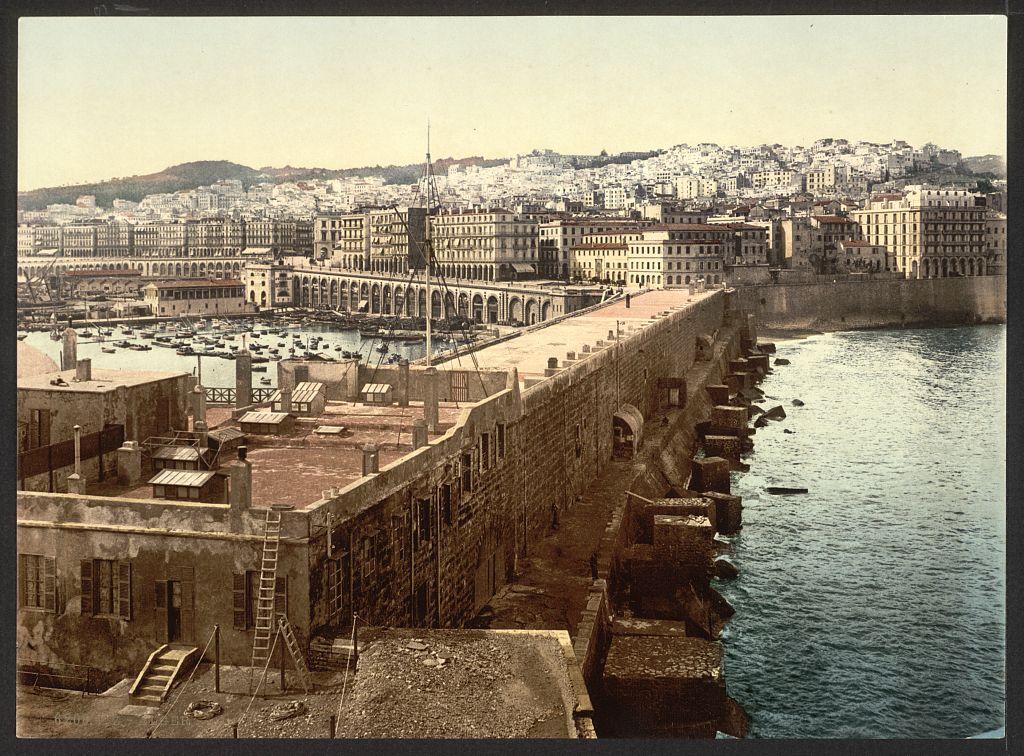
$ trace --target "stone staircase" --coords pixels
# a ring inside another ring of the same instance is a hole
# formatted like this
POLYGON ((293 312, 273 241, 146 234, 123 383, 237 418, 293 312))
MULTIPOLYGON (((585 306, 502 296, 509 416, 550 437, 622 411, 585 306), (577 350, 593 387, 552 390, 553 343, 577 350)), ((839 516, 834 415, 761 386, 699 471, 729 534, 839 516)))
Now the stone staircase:
POLYGON ((133 703, 151 706, 158 706, 165 701, 171 688, 181 675, 190 670, 199 660, 199 648, 190 646, 165 644, 159 647, 152 653, 129 691, 129 696, 133 703))

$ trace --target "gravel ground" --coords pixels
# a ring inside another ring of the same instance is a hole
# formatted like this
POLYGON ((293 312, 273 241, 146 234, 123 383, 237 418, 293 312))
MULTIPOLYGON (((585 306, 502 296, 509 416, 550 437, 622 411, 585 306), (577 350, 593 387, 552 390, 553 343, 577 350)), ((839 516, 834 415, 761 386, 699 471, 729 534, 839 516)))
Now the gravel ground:
POLYGON ((389 631, 387 637, 376 642, 361 655, 354 688, 350 690, 338 736, 350 738, 491 738, 564 737, 576 735, 571 716, 573 698, 566 678, 565 663, 556 640, 545 637, 489 634, 477 631, 437 631, 425 636, 423 630, 389 631))

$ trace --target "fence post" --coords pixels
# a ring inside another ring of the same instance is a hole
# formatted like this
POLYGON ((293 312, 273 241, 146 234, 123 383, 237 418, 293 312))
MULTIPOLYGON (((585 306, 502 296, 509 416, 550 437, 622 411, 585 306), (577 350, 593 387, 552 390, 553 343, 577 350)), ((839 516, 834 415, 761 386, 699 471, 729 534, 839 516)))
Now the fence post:
POLYGON ((329 738, 334 739, 336 734, 336 715, 331 714, 329 721, 329 738))
POLYGON ((238 739, 238 724, 236 721, 232 726, 232 738, 238 739))
POLYGON ((215 624, 214 630, 215 634, 215 692, 220 693, 220 629, 219 624, 215 624))

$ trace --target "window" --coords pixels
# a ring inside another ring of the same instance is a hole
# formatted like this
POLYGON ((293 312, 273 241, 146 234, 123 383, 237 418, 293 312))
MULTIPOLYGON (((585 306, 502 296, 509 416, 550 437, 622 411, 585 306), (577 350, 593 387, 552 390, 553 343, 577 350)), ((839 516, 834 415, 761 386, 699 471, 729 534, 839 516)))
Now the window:
MULTIPOLYGON (((233 625, 235 629, 245 630, 254 628, 258 614, 259 600, 260 570, 254 570, 233 574, 233 625)), ((287 614, 287 576, 279 576, 275 578, 274 595, 274 614, 287 614)))
POLYGON ((461 465, 461 476, 462 490, 467 493, 473 490, 473 474, 472 454, 469 452, 462 454, 461 465))
POLYGON ((416 505, 416 530, 414 534, 414 546, 417 547, 422 543, 430 541, 432 520, 431 513, 431 499, 426 498, 417 500, 416 505))
POLYGON ((485 433, 481 435, 480 446, 480 460, 481 472, 486 471, 490 466, 490 434, 485 433))
POLYGON ((445 483, 440 486, 439 494, 442 516, 446 525, 451 525, 453 521, 452 483, 445 483))
POLYGON ((20 577, 21 607, 40 609, 52 612, 56 612, 55 587, 55 558, 36 555, 22 554, 20 558, 20 577))
POLYGON ((82 615, 105 616, 115 616, 125 620, 131 620, 131 565, 129 561, 106 560, 82 560, 80 564, 81 594, 81 611, 82 615))
POLYGON ((28 450, 50 445, 50 430, 51 424, 50 415, 50 411, 45 409, 34 409, 30 411, 30 418, 28 430, 28 434, 24 448, 28 450))

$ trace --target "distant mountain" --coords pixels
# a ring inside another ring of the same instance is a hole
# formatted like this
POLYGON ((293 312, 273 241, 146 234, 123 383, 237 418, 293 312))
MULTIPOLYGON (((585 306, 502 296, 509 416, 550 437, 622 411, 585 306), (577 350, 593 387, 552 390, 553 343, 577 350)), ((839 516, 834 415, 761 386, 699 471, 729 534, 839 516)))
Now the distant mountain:
POLYGON ((1006 164, 1004 158, 999 155, 990 154, 981 156, 967 157, 963 158, 962 162, 967 169, 976 174, 982 174, 987 173, 991 174, 996 178, 1006 178, 1006 164))
MULTIPOLYGON (((414 183, 422 174, 422 164, 379 166, 341 169, 307 168, 287 166, 281 168, 265 167, 256 169, 228 161, 196 161, 169 167, 158 173, 107 180, 102 182, 62 187, 42 188, 18 193, 18 208, 24 210, 41 210, 50 204, 73 204, 80 195, 95 195, 97 206, 110 207, 112 200, 118 198, 137 202, 149 194, 165 193, 196 188, 223 180, 238 179, 247 187, 258 182, 279 182, 364 176, 380 176, 389 184, 414 183)), ((473 156, 456 159, 450 157, 434 161, 435 170, 442 174, 451 165, 477 165, 491 167, 507 162, 507 158, 493 159, 473 156)))

